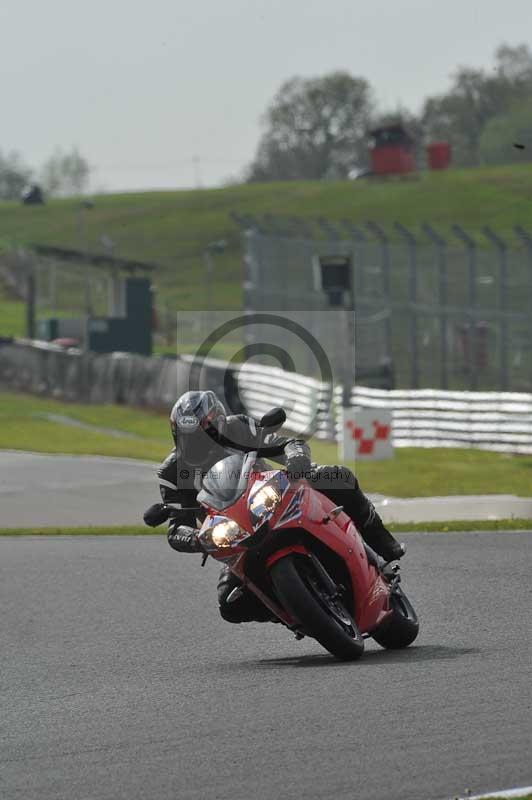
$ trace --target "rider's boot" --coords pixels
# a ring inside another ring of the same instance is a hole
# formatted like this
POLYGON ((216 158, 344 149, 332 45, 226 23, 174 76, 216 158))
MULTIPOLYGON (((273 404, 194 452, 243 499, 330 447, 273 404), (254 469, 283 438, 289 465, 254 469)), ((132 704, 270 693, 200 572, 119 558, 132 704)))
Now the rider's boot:
POLYGON ((322 492, 338 505, 342 505, 345 511, 353 520, 357 528, 368 545, 387 562, 400 558, 405 554, 402 546, 385 527, 379 515, 371 502, 361 489, 358 480, 351 470, 344 466, 316 466, 313 470, 313 485, 317 490, 322 492))
POLYGON ((387 562, 399 559, 405 554, 405 549, 402 544, 397 541, 384 525, 379 515, 371 502, 367 499, 367 506, 368 512, 365 520, 355 519, 355 523, 366 543, 380 556, 387 562))

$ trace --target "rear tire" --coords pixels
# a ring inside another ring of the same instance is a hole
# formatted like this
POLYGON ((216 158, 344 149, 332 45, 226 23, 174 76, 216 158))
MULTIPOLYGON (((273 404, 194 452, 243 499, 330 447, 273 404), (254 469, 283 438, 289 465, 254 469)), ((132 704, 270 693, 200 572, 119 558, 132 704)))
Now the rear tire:
POLYGON ((341 660, 356 660, 362 655, 364 648, 364 641, 353 619, 341 601, 333 600, 320 585, 318 575, 313 569, 311 560, 306 557, 288 555, 276 562, 270 570, 271 579, 277 595, 283 606, 296 621, 300 623, 305 633, 314 638, 335 657, 341 660))
POLYGON ((375 641, 385 649, 399 649, 409 646, 416 638, 419 631, 419 622, 415 610, 405 594, 398 586, 390 596, 390 604, 392 612, 377 630, 371 634, 375 641))

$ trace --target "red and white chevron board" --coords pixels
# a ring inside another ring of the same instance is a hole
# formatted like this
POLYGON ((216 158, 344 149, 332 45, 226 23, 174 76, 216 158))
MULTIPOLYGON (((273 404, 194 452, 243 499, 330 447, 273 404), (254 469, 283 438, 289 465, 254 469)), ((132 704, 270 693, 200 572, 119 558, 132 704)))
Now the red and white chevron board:
POLYGON ((358 410, 350 409, 342 409, 342 436, 340 442, 341 461, 358 460, 376 460, 392 458, 394 453, 392 441, 392 421, 391 412, 387 410, 366 408, 358 410))

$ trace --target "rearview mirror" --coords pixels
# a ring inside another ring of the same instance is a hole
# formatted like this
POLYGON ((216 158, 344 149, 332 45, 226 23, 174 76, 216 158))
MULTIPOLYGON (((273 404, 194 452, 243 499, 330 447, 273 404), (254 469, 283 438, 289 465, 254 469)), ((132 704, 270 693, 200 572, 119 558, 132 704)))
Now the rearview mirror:
POLYGON ((286 420, 286 413, 282 408, 278 407, 270 410, 262 417, 259 424, 261 428, 277 429, 281 427, 286 420))

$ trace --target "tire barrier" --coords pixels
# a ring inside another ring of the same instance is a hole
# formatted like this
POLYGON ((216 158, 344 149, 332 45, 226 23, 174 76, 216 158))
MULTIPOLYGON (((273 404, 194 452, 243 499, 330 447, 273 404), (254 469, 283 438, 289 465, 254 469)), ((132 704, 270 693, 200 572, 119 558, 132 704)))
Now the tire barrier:
MULTIPOLYGON (((148 357, 127 353, 98 354, 31 340, 6 340, 0 340, 0 387, 6 390, 21 391, 71 402, 103 404, 119 404, 168 411, 178 396, 189 389, 196 364, 193 358, 148 357)), ((240 399, 237 382, 225 362, 209 360, 202 363, 201 388, 211 388, 218 392, 234 414, 245 410, 240 399)))
MULTIPOLYGON (((288 408, 287 429, 297 432, 312 427, 317 438, 332 440, 338 437, 342 389, 305 376, 250 362, 238 367, 215 359, 148 357, 124 353, 99 355, 28 340, 0 340, 0 389, 33 393, 71 402, 119 404, 168 411, 177 397, 192 386, 216 391, 232 413, 246 412, 257 418, 274 406, 283 405, 288 408)), ((394 446, 441 447, 465 447, 512 453, 532 454, 532 394, 504 392, 454 392, 438 390, 385 390, 356 385, 351 392, 351 407, 391 409, 392 415, 392 436, 394 446)))

